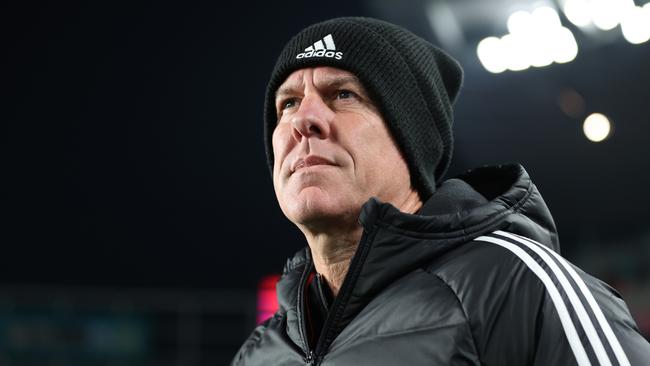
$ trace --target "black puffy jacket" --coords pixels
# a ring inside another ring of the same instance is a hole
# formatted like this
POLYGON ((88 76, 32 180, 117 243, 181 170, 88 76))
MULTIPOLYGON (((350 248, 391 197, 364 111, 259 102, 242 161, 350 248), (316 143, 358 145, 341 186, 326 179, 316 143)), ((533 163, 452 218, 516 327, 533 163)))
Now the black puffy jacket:
POLYGON ((305 303, 306 282, 314 268, 307 248, 288 261, 277 287, 280 310, 270 319, 256 328, 232 361, 233 365, 557 365, 650 365, 650 345, 640 334, 624 302, 616 291, 572 265, 558 255, 559 246, 554 222, 541 196, 521 165, 477 169, 443 184, 416 215, 402 213, 391 205, 371 199, 363 207, 360 218, 364 231, 339 294, 330 306, 319 336, 312 346, 307 340, 310 310, 305 303))

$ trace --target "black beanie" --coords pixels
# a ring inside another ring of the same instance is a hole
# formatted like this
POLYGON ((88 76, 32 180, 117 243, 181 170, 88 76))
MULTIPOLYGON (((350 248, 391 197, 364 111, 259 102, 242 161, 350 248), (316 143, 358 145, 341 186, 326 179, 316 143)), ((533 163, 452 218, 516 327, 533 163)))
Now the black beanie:
POLYGON ((453 121, 452 105, 459 91, 462 81, 462 69, 456 60, 443 51, 407 30, 396 25, 375 19, 358 17, 343 17, 329 20, 309 26, 298 33, 285 46, 276 63, 266 90, 265 111, 265 140, 268 165, 273 169, 272 133, 277 123, 275 104, 275 94, 277 89, 293 71, 303 68, 321 66, 331 66, 351 72, 357 76, 377 105, 388 128, 407 161, 413 185, 425 201, 435 190, 436 184, 448 169, 453 149, 453 138, 451 128, 453 121))

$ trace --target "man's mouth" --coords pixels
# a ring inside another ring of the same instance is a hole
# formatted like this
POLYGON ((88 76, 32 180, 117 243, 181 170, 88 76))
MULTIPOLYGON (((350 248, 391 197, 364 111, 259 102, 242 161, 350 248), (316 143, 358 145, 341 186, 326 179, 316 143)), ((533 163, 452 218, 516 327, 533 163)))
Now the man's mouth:
POLYGON ((327 159, 323 157, 315 155, 310 155, 297 159, 292 165, 291 170, 291 174, 303 168, 314 166, 323 165, 335 165, 334 163, 327 159))

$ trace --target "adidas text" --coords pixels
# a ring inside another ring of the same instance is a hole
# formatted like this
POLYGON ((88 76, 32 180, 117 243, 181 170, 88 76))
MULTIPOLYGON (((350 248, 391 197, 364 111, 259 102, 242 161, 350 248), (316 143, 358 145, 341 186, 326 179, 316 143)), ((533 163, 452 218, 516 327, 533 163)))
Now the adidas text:
POLYGON ((317 41, 312 45, 306 48, 303 52, 296 55, 296 59, 308 58, 315 57, 321 57, 334 58, 338 60, 342 60, 343 52, 336 52, 336 46, 332 34, 328 34, 320 40, 317 41))
POLYGON ((343 54, 342 52, 338 52, 323 50, 312 51, 314 50, 311 51, 303 52, 296 55, 296 59, 306 58, 317 57, 321 57, 334 58, 338 60, 342 59, 343 54))

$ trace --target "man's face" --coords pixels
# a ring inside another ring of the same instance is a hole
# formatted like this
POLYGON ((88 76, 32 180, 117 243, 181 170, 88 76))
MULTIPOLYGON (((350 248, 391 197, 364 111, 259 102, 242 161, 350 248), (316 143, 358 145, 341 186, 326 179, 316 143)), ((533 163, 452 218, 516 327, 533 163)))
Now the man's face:
POLYGON ((361 206, 372 196, 396 205, 411 189, 409 172, 405 161, 386 127, 382 117, 360 82, 352 73, 331 67, 303 68, 292 73, 278 89, 275 102, 278 120, 272 139, 274 158, 273 182, 278 201, 285 215, 295 224, 318 230, 332 229, 332 225, 352 224, 356 225, 361 206))

